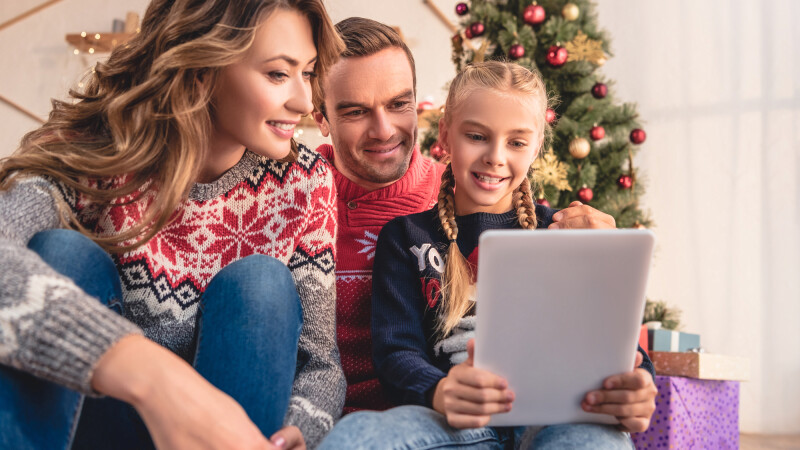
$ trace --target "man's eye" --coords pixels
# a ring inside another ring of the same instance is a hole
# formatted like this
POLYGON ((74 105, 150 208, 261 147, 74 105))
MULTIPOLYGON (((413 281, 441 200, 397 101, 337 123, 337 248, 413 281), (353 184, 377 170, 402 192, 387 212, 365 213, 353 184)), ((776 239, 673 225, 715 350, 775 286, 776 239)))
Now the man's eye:
POLYGON ((396 109, 402 109, 408 106, 410 102, 406 101, 398 101, 393 104, 393 107, 396 109))
POLYGON ((343 115, 350 117, 355 117, 363 115, 367 112, 363 110, 353 110, 348 112, 347 112, 343 115))

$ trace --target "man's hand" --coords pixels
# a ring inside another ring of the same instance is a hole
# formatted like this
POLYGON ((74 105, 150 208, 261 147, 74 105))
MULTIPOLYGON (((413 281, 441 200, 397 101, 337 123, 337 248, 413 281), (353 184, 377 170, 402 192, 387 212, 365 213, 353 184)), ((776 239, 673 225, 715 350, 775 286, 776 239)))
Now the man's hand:
POLYGON ((500 377, 491 373, 474 367, 474 339, 470 339, 467 344, 468 357, 466 361, 451 368, 447 376, 438 383, 434 391, 433 406, 435 410, 446 416, 448 423, 455 428, 479 428, 487 425, 492 414, 510 411, 514 396, 513 392, 508 389, 507 381, 500 377))
POLYGON ((552 229, 612 229, 616 228, 615 220, 612 216, 602 212, 592 207, 585 205, 578 201, 574 201, 566 208, 553 215, 553 223, 547 228, 552 229))
POLYGON ((305 450, 306 446, 300 429, 295 426, 289 426, 281 429, 275 433, 270 437, 270 441, 279 448, 287 450, 305 450))
POLYGON ((637 367, 642 363, 643 357, 637 350, 636 358, 633 371, 608 377, 603 381, 603 389, 587 393, 581 405, 585 411, 613 415, 620 421, 620 428, 629 432, 641 432, 646 430, 649 426, 652 414, 655 410, 655 400, 657 389, 649 372, 637 367))

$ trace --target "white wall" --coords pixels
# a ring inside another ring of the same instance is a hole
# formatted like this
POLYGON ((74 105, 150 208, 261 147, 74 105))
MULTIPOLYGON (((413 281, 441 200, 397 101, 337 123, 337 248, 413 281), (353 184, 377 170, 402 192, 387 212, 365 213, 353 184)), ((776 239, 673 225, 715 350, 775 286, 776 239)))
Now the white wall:
MULTIPOLYGON (((800 2, 789 0, 723 0, 663 2, 632 2, 624 0, 603 0, 599 6, 600 24, 611 32, 615 54, 602 70, 615 82, 618 99, 637 102, 649 136, 637 161, 648 177, 649 192, 643 202, 654 214, 659 247, 648 294, 684 309, 685 330, 701 333, 703 346, 716 353, 749 356, 753 365, 751 381, 742 384, 741 428, 750 432, 800 433, 800 269, 800 76, 800 30, 800 2)), ((64 42, 65 33, 108 30, 113 17, 123 18, 127 10, 144 11, 146 0, 65 0, 44 12, 0 33, 0 92, 45 117, 49 109, 49 97, 60 97, 90 64, 72 54, 64 42)), ((442 87, 454 74, 450 58, 450 33, 420 0, 325 0, 334 22, 355 14, 400 26, 416 58, 419 97, 434 96, 439 104, 445 97, 442 87)), ((13 151, 21 135, 37 124, 0 104, 0 157, 13 151)), ((17 2, 1 1, 0 22, 22 9, 17 2)), ((435 1, 455 22, 454 0, 435 1)))

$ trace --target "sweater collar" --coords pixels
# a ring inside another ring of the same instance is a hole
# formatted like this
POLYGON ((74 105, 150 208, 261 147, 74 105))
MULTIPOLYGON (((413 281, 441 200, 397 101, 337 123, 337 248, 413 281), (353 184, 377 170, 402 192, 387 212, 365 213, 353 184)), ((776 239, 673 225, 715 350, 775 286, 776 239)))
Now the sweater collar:
POLYGON ((372 199, 377 199, 394 198, 410 192, 413 187, 418 185, 419 181, 423 175, 422 167, 424 163, 424 158, 421 154, 418 146, 414 146, 408 170, 400 179, 388 186, 371 191, 364 188, 349 179, 336 169, 334 164, 335 154, 333 146, 329 144, 323 144, 317 148, 317 152, 321 154, 331 163, 339 199, 345 202, 365 197, 372 199))
POLYGON ((217 179, 209 183, 195 183, 191 188, 189 195, 189 199, 197 201, 206 201, 220 196, 228 192, 257 167, 262 157, 248 150, 246 150, 239 162, 224 173, 217 179))

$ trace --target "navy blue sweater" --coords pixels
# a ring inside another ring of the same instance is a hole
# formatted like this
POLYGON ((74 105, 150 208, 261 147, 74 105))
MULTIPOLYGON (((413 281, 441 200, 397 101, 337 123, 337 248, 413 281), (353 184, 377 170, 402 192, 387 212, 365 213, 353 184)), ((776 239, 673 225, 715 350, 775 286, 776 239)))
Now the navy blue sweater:
MULTIPOLYGON (((393 402, 397 404, 413 404, 431 407, 431 393, 440 380, 445 377, 450 368, 466 358, 466 341, 474 335, 474 307, 451 333, 443 338, 435 332, 441 305, 440 286, 444 260, 446 256, 448 241, 440 225, 437 207, 427 211, 394 219, 385 225, 378 237, 373 274, 372 316, 373 356, 376 370, 382 385, 393 402)), ((478 241, 480 234, 486 230, 521 228, 513 210, 503 214, 478 213, 457 217, 458 231, 457 243, 462 253, 471 264, 477 265, 478 241)), ((540 205, 535 205, 539 229, 547 228, 552 222, 552 215, 557 211, 540 205)), ((652 363, 640 348, 645 360, 640 367, 655 375, 652 363)))

